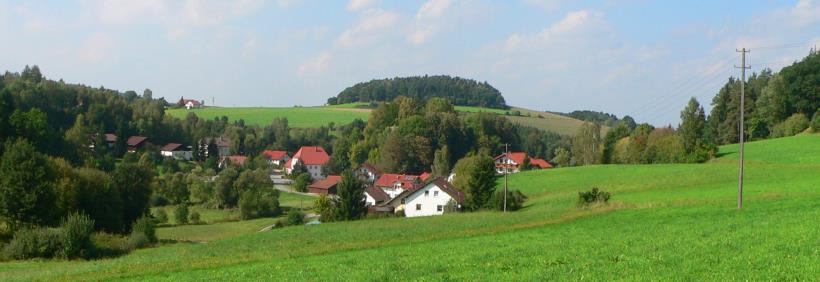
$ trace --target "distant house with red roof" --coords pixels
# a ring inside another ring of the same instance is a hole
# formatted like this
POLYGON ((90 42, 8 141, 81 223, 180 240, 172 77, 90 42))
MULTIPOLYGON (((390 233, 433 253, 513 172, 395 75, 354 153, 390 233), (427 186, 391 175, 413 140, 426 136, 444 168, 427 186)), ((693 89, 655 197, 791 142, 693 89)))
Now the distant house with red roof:
POLYGON ((531 167, 539 169, 549 169, 554 167, 550 164, 550 163, 543 159, 533 158, 530 161, 530 163, 531 167))
POLYGON ((239 166, 244 166, 247 160, 246 156, 237 155, 233 155, 220 158, 218 166, 221 169, 227 168, 228 164, 239 166))
POLYGON ((132 136, 127 139, 126 143, 128 152, 135 152, 140 149, 145 145, 148 143, 148 138, 143 136, 132 136))
POLYGON ((177 105, 181 107, 184 107, 189 110, 193 108, 201 108, 204 104, 205 103, 197 100, 189 99, 184 99, 184 97, 180 97, 182 98, 178 101, 177 105))
POLYGON ((422 173, 419 177, 421 181, 426 181, 430 178, 431 174, 429 172, 426 172, 422 173))
POLYGON ((324 179, 323 167, 330 161, 330 157, 322 147, 318 146, 302 146, 290 160, 286 162, 284 166, 286 173, 291 174, 297 163, 301 163, 307 168, 307 172, 310 173, 312 179, 324 179))
POLYGON ((338 175, 328 175, 325 179, 321 179, 314 182, 308 187, 310 193, 319 194, 331 195, 335 195, 337 191, 336 188, 339 182, 341 181, 342 177, 338 175))
POLYGON ((363 181, 368 183, 372 183, 376 181, 382 174, 380 170, 371 164, 366 162, 365 161, 355 172, 359 179, 363 181))
POLYGON ((552 168, 552 165, 544 159, 533 158, 528 156, 525 152, 508 152, 495 157, 495 164, 497 173, 502 174, 506 172, 511 173, 515 173, 520 172, 523 167, 521 166, 525 163, 525 159, 529 158, 530 168, 547 169, 552 168))
POLYGON ((405 191, 415 187, 421 184, 421 180, 419 176, 415 175, 399 174, 383 174, 374 182, 374 186, 375 186, 381 189, 392 198, 396 197, 401 193, 405 191))
POLYGON ((282 165, 286 163, 286 162, 290 160, 290 157, 286 151, 266 150, 264 150, 261 154, 265 155, 268 160, 268 164, 271 165, 282 165))
POLYGON ((190 146, 186 147, 179 143, 168 143, 161 148, 161 155, 165 157, 171 157, 178 160, 190 160, 194 157, 190 146))
POLYGON ((460 210, 466 198, 465 193, 458 189, 450 183, 440 177, 435 178, 415 187, 405 191, 387 202, 383 205, 392 207, 397 211, 403 210, 406 217, 429 216, 439 215, 456 210, 460 210))

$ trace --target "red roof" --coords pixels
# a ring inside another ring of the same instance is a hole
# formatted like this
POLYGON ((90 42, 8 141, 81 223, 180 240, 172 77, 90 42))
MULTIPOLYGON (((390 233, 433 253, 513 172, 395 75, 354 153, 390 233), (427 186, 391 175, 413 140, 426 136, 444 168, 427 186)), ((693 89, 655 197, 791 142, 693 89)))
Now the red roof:
POLYGON ((223 157, 222 160, 223 161, 227 158, 232 164, 236 165, 243 166, 247 159, 247 156, 233 155, 231 156, 223 157))
POLYGON ((262 152, 262 153, 272 160, 282 160, 289 156, 288 155, 286 151, 280 151, 266 150, 262 152))
POLYGON ((542 169, 546 169, 554 167, 550 164, 550 163, 543 159, 536 159, 534 158, 530 160, 531 167, 532 166, 536 166, 542 169))
POLYGON ((107 134, 104 134, 106 143, 107 142, 116 142, 118 140, 118 136, 114 134, 110 133, 105 133, 107 134))
POLYGON ((177 151, 181 146, 182 148, 182 144, 176 143, 169 143, 167 144, 161 148, 161 151, 177 151))
POLYGON ((428 172, 425 172, 423 173, 418 177, 423 181, 425 181, 432 175, 428 172))
MULTIPOLYGON (((297 152, 292 159, 298 159, 305 165, 325 165, 329 161, 330 157, 322 147, 318 146, 302 146, 297 152)), ((286 165, 287 168, 291 168, 291 163, 293 162, 288 162, 286 165)))
POLYGON ((128 138, 126 143, 129 146, 135 147, 140 145, 148 139, 147 137, 141 136, 132 136, 128 138))
POLYGON ((318 180, 313 183, 308 187, 314 189, 328 190, 337 185, 342 179, 342 177, 338 175, 328 175, 326 179, 318 180))
POLYGON ((419 177, 415 175, 395 174, 384 174, 377 180, 376 180, 374 185, 378 187, 393 187, 395 183, 400 182, 403 189, 409 189, 413 187, 418 183, 419 177))
POLYGON ((523 164, 524 160, 527 156, 528 155, 524 152, 510 152, 507 154, 502 154, 494 158, 497 160, 504 157, 505 155, 518 165, 523 164))
POLYGON ((366 193, 372 197, 377 203, 380 202, 386 201, 390 199, 390 196, 383 191, 382 189, 375 186, 368 186, 365 192, 366 193))
POLYGON ((361 168, 365 169, 372 173, 377 175, 381 174, 381 171, 377 168, 371 164, 367 162, 366 162, 361 165, 361 168))

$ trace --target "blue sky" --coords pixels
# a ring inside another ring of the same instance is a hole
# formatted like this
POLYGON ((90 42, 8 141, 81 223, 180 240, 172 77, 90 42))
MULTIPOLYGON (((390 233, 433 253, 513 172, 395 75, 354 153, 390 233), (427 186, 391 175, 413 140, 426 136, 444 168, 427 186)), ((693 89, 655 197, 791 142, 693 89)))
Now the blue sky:
POLYGON ((94 1, 0 1, 0 69, 18 71, 26 64, 38 64, 48 78, 121 90, 153 89, 155 97, 163 96, 172 101, 183 97, 216 101, 219 106, 271 106, 320 105, 346 87, 362 81, 395 76, 446 74, 490 82, 503 93, 509 104, 540 110, 565 111, 580 109, 600 110, 660 125, 679 123, 679 113, 690 96, 696 97, 706 106, 727 77, 740 75, 733 65, 740 62, 734 48, 752 48, 748 61, 756 71, 768 66, 776 70, 807 54, 812 45, 820 45, 820 1, 572 1, 550 0, 493 1, 469 0, 388 1, 382 0, 320 1, 281 0, 197 1, 190 0, 94 1))

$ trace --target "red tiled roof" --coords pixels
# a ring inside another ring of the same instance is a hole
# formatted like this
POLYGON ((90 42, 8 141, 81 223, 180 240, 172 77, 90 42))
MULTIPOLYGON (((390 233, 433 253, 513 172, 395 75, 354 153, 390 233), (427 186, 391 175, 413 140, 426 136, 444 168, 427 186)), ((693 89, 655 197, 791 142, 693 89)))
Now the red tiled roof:
POLYGON ((247 159, 247 157, 245 156, 237 155, 233 155, 231 156, 223 157, 222 160, 223 161, 227 158, 232 164, 242 166, 244 165, 247 159))
MULTIPOLYGON (((325 165, 329 161, 330 157, 322 147, 318 146, 302 146, 292 158, 293 159, 298 159, 305 165, 325 165)), ((291 168, 291 163, 293 162, 289 162, 285 165, 287 168, 291 168)))
POLYGON ((532 166, 536 166, 543 169, 551 168, 553 167, 550 163, 543 159, 538 159, 534 158, 530 160, 531 167, 532 166))
POLYGON ((169 143, 167 144, 161 148, 161 151, 177 151, 181 146, 182 148, 182 144, 176 143, 169 143))
POLYGON ((272 160, 280 160, 285 159, 288 155, 286 151, 280 151, 266 150, 262 152, 262 153, 272 160))
POLYGON ((366 162, 361 165, 361 168, 365 169, 375 174, 381 174, 381 171, 370 163, 369 163, 366 162))
POLYGON ((414 175, 396 174, 384 174, 377 180, 376 180, 374 185, 378 187, 393 187, 396 182, 401 182, 401 187, 405 189, 409 189, 415 186, 419 179, 419 176, 414 175))
POLYGON ((443 191, 455 199, 457 203, 462 204, 466 198, 465 194, 443 178, 441 177, 436 177, 431 180, 426 182, 422 185, 417 186, 407 190, 398 195, 385 204, 389 204, 391 202, 398 201, 411 195, 423 189, 431 184, 435 184, 437 186, 443 191))
POLYGON ((328 190, 334 186, 336 186, 342 179, 342 177, 338 175, 328 175, 326 179, 318 180, 313 183, 309 186, 309 188, 325 190, 328 190))
POLYGON ((390 199, 389 195, 385 193, 382 189, 372 185, 368 187, 367 188, 365 192, 373 198, 377 203, 380 202, 386 201, 390 199))
POLYGON ((127 139, 127 145, 132 147, 137 146, 141 144, 146 140, 149 138, 142 136, 132 136, 127 139))
POLYGON ((423 181, 425 181, 432 175, 428 172, 425 172, 423 173, 418 177, 423 181))
POLYGON ((517 164, 523 164, 524 160, 527 156, 528 155, 524 152, 510 152, 507 154, 502 154, 494 158, 497 160, 507 155, 511 160, 517 164))

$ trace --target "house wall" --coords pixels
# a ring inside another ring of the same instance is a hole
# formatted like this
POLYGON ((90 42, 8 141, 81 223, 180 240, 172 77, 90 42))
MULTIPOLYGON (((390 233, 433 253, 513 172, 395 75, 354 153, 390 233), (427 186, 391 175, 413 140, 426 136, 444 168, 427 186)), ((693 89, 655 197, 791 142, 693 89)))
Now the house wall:
POLYGON ((322 173, 322 166, 318 165, 306 165, 307 169, 310 174, 312 179, 316 180, 317 179, 324 179, 325 177, 322 173))
POLYGON ((406 217, 430 216, 443 214, 447 204, 452 198, 450 195, 443 191, 436 184, 430 184, 405 198, 405 207, 404 211, 406 217), (417 209, 417 205, 421 205, 419 209, 417 209), (439 206, 441 209, 439 212, 439 206))
MULTIPOLYGON (((520 171, 519 167, 518 169, 518 164, 511 159, 507 157, 503 157, 496 160, 495 159, 495 164, 498 165, 512 165, 516 166, 508 172, 510 173, 516 173, 520 171)), ((504 168, 498 167, 497 165, 496 169, 497 173, 502 174, 504 173, 504 168)))
POLYGON ((369 193, 365 192, 365 199, 366 205, 371 206, 376 205, 376 202, 374 198, 369 195, 369 193))
POLYGON ((406 190, 404 189, 399 186, 394 186, 392 187, 380 187, 391 199, 394 198, 406 190))

